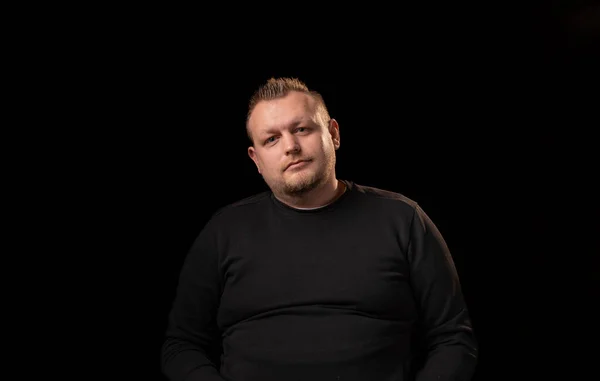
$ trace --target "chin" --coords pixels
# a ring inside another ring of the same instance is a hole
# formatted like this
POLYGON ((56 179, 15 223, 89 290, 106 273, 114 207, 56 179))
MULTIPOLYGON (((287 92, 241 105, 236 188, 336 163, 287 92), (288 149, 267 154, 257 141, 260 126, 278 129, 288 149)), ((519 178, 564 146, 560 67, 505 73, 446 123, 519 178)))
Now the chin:
POLYGON ((299 195, 305 193, 314 189, 320 184, 321 178, 315 173, 310 172, 304 173, 295 173, 291 178, 285 181, 283 189, 284 193, 292 195, 299 195))

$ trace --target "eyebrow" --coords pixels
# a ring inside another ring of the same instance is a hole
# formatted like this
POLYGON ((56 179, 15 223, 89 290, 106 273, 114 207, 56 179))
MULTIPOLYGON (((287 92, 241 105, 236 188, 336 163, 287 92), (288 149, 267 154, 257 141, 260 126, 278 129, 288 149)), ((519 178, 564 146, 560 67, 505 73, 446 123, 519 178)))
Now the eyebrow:
MULTIPOLYGON (((267 128, 269 129, 261 130, 259 133, 262 135, 271 135, 271 134, 279 132, 279 129, 277 128, 267 128)), ((291 128, 295 127, 299 125, 304 121, 299 119, 298 119, 296 120, 295 120, 286 127, 287 128, 291 128)))

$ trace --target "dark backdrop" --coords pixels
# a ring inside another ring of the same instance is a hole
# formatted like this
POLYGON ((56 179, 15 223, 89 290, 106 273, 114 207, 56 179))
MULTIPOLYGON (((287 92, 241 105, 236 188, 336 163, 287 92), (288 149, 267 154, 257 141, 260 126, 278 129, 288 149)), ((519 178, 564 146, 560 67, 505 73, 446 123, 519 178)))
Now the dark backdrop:
POLYGON ((111 379, 160 380, 160 348, 180 266, 189 247, 211 214, 219 207, 266 189, 247 153, 244 126, 247 101, 253 90, 271 76, 297 76, 325 96, 331 115, 339 121, 342 145, 338 153, 338 177, 402 193, 420 203, 440 228, 454 256, 480 344, 481 355, 476 380, 537 379, 560 374, 574 378, 597 361, 585 346, 597 343, 596 314, 593 309, 598 293, 598 206, 594 185, 598 99, 593 67, 598 31, 597 8, 584 11, 586 3, 553 1, 515 5, 415 6, 408 11, 384 11, 360 14, 314 15, 308 18, 258 16, 252 21, 221 18, 212 26, 208 9, 198 18, 139 12, 124 18, 118 32, 100 33, 92 40, 91 56, 76 87, 91 96, 78 107, 90 138, 82 138, 76 149, 85 162, 69 161, 86 182, 73 190, 90 191, 82 212, 95 223, 83 226, 88 239, 81 250, 99 249, 90 266, 103 272, 87 296, 94 306, 88 315, 95 322, 85 328, 84 351, 99 349, 92 369, 111 372, 111 379))

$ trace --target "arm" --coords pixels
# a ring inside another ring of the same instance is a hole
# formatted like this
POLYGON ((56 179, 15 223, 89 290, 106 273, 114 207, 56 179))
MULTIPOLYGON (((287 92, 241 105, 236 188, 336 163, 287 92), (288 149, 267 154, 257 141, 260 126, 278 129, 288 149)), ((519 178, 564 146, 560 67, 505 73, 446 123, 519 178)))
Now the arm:
POLYGON ((185 260, 181 270, 175 298, 169 315, 165 341, 162 348, 161 359, 162 371, 170 381, 223 381, 218 369, 220 350, 220 337, 216 319, 220 296, 220 284, 218 268, 218 253, 216 249, 215 238, 210 232, 209 228, 205 227, 192 246, 185 260))
POLYGON ((411 271, 411 283, 419 313, 419 345, 422 352, 421 367, 416 370, 416 381, 472 380, 478 357, 478 345, 474 336, 468 310, 462 293, 458 275, 448 247, 435 225, 418 205, 413 216, 408 253, 411 271))

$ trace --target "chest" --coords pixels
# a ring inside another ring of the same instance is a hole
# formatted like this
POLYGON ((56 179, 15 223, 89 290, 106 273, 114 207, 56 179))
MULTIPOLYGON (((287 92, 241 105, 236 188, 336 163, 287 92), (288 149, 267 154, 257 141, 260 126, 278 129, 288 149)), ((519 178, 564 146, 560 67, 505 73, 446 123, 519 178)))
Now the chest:
POLYGON ((272 311, 291 309, 297 306, 321 306, 327 308, 340 308, 377 318, 397 320, 407 319, 415 313, 409 281, 409 268, 403 248, 393 231, 374 226, 369 229, 361 229, 359 234, 352 227, 331 229, 258 229, 250 234, 242 234, 231 240, 223 257, 222 270, 224 287, 220 307, 222 316, 227 316, 228 324, 250 318, 255 315, 272 311))

